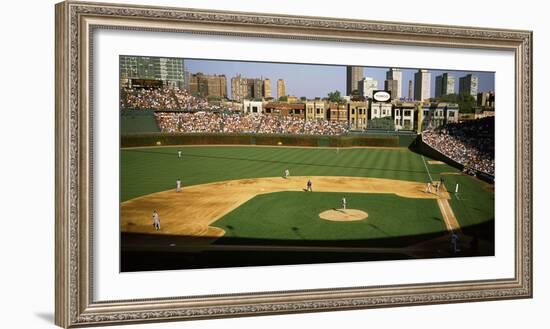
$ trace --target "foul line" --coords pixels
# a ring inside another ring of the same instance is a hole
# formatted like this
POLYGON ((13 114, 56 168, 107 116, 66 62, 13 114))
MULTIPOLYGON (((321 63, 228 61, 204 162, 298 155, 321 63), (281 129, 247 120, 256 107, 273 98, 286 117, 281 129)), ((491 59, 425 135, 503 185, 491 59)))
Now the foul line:
POLYGON ((430 180, 431 183, 433 180, 430 173, 425 160, 422 154, 421 157, 423 161, 425 168, 430 180))

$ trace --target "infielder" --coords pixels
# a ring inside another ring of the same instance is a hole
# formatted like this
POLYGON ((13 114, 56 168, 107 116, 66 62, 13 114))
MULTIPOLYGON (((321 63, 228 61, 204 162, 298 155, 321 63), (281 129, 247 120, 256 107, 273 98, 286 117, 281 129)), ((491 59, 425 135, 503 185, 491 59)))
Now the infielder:
POLYGON ((160 230, 160 221, 158 213, 155 209, 153 212, 153 226, 157 231, 160 230))
POLYGON ((345 211, 347 207, 347 201, 345 197, 346 196, 344 196, 341 201, 342 203, 342 209, 345 211))
POLYGON ((181 180, 178 178, 176 181, 176 192, 180 192, 181 190, 181 180))
POLYGON ((429 180, 426 182, 425 189, 425 193, 431 193, 431 182, 429 180))
POLYGON ((306 187, 306 191, 308 191, 312 192, 312 184, 311 180, 308 179, 307 185, 306 187))
POLYGON ((288 178, 290 175, 289 169, 286 169, 284 173, 284 178, 287 179, 288 179, 288 178))

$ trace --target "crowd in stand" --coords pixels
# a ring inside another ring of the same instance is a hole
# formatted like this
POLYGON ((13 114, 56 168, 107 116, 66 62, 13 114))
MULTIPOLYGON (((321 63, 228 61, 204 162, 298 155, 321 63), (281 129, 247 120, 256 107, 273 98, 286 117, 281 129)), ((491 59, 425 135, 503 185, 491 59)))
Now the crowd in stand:
POLYGON ((183 110, 190 111, 213 110, 218 110, 220 107, 208 103, 206 99, 191 95, 187 90, 175 88, 123 88, 121 91, 120 106, 123 108, 161 110, 183 110))
POLYGON ((243 115, 233 114, 222 114, 221 117, 222 126, 221 124, 221 132, 226 133, 256 133, 258 130, 262 122, 262 115, 258 114, 243 115))
POLYGON ((305 134, 304 124, 304 120, 297 117, 289 116, 281 116, 271 115, 269 116, 265 115, 259 128, 258 133, 273 134, 305 134))
POLYGON ((294 134, 317 135, 339 135, 346 134, 348 130, 345 124, 340 122, 333 122, 325 120, 315 120, 307 121, 301 118, 290 116, 283 116, 263 114, 229 114, 225 113, 200 111, 192 113, 160 112, 154 114, 162 132, 199 133, 250 133, 273 134, 294 134))
POLYGON ((221 116, 217 113, 200 111, 195 113, 185 113, 163 112, 156 112, 155 117, 162 132, 170 132, 168 133, 181 132, 208 133, 220 132, 222 124, 221 116))
POLYGON ((476 171, 480 171, 494 176, 494 117, 469 121, 461 123, 453 123, 445 125, 430 131, 423 132, 422 138, 425 143, 457 162, 464 165, 465 172, 472 173, 476 171))

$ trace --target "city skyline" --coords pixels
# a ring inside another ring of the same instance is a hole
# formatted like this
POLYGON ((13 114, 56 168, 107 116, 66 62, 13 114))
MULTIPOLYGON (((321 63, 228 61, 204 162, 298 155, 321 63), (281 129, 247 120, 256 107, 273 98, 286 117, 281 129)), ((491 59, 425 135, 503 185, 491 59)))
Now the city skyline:
MULTIPOLYGON (((240 74, 244 78, 260 78, 275 81, 281 79, 285 80, 286 94, 298 97, 304 96, 308 98, 324 97, 330 92, 337 90, 346 95, 346 74, 347 66, 341 65, 300 64, 236 61, 189 59, 184 59, 185 70, 193 74, 197 73, 225 75, 228 80, 240 74)), ((436 76, 447 73, 457 79, 472 74, 478 77, 478 92, 494 91, 494 72, 452 70, 428 69, 431 77, 430 97, 435 97, 436 87, 436 76)), ((378 81, 379 88, 383 88, 389 68, 363 66, 363 77, 370 77, 378 81)), ((401 94, 403 98, 408 97, 408 81, 412 80, 414 85, 414 74, 420 69, 416 68, 404 68, 398 67, 402 72, 401 94)), ((227 83, 227 94, 231 95, 231 84, 227 83)), ((458 82, 453 91, 458 94, 458 82)))

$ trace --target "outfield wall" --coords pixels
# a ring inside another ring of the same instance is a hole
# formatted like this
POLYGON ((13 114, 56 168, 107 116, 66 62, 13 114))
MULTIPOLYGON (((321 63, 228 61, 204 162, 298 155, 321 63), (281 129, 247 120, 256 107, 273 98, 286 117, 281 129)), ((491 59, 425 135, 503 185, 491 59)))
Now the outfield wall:
POLYGON ((408 136, 404 137, 395 135, 374 135, 328 136, 292 135, 240 134, 188 134, 142 133, 140 134, 128 134, 122 135, 120 143, 121 147, 134 147, 168 145, 251 145, 298 146, 321 147, 348 147, 361 146, 384 147, 407 147, 414 138, 408 136))
POLYGON ((161 131, 155 118, 154 113, 156 112, 149 110, 142 110, 138 111, 134 110, 120 110, 120 131, 122 135, 126 134, 149 133, 158 133, 161 131))

